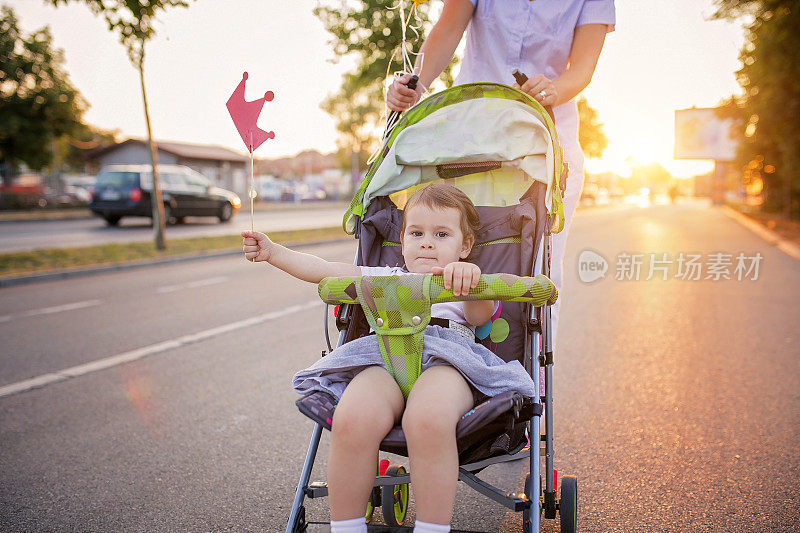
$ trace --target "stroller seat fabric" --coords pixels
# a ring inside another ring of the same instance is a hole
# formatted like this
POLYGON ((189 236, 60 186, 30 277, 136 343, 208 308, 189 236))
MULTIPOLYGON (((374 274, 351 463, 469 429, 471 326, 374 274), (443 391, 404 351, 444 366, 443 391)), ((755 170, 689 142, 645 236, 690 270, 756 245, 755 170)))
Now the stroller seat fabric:
MULTIPOLYGON (((408 352, 422 354, 422 341, 430 316, 430 305, 444 289, 429 281, 423 292, 425 280, 442 279, 434 276, 403 276, 405 285, 413 278, 420 287, 408 288, 403 309, 398 302, 396 278, 365 277, 369 284, 365 287, 349 278, 327 279, 320 284, 320 296, 329 303, 363 303, 354 306, 345 341, 349 341, 356 359, 370 355, 376 359, 371 364, 384 364, 388 369, 394 368, 394 376, 406 396, 421 369, 421 358, 411 366, 406 364, 408 352), (378 300, 389 299, 392 312, 377 309, 373 293, 379 295, 378 300), (389 342, 377 342, 381 353, 375 354, 376 336, 367 336, 371 328, 389 342), (382 285, 376 289, 373 285, 376 281, 382 285)), ((525 276, 532 273, 536 247, 544 230, 543 205, 538 210, 535 202, 542 202, 544 185, 535 181, 521 203, 508 207, 477 206, 482 223, 473 250, 467 260, 480 266, 483 272, 511 272, 525 276)), ((457 428, 459 456, 462 463, 514 452, 525 444, 524 422, 542 411, 534 390, 497 392, 484 389, 490 398, 478 405, 463 418, 457 428)), ((381 197, 371 202, 361 230, 358 264, 395 266, 402 262, 399 246, 402 213, 388 197, 381 197)), ((318 361, 309 371, 318 366, 315 375, 298 373, 294 383, 296 390, 313 390, 297 401, 299 411, 330 430, 337 399, 346 385, 346 381, 336 385, 329 382, 325 372, 328 356, 318 361)), ((505 323, 505 335, 487 334, 481 343, 504 361, 515 362, 515 368, 524 373, 524 363, 526 328, 529 303, 504 301, 494 322, 505 323)), ((522 287, 518 295, 536 296, 534 305, 552 303, 558 294, 547 277, 527 278, 528 287, 522 287)), ((385 438, 381 450, 406 455, 405 439, 401 428, 396 427, 385 438)), ((503 275, 488 276, 507 289, 509 284, 501 281, 503 275)), ((490 291, 485 293, 486 299, 497 299, 504 295, 490 291)), ((354 367, 350 379, 362 368, 354 367)), ((428 327, 449 334, 447 329, 428 327)), ((489 289, 484 282, 480 289, 489 289)))
MULTIPOLYGON (((464 415, 457 425, 456 433, 459 456, 459 462, 463 464, 504 454, 512 454, 520 450, 526 443, 524 430, 525 422, 535 415, 541 415, 542 409, 541 404, 533 402, 531 398, 526 398, 515 392, 504 392, 481 403, 464 415)), ((333 396, 323 391, 314 391, 297 400, 296 405, 302 413, 330 431, 336 406, 333 396)), ((381 450, 391 453, 407 455, 406 441, 402 428, 396 425, 387 435, 381 444, 381 450)))

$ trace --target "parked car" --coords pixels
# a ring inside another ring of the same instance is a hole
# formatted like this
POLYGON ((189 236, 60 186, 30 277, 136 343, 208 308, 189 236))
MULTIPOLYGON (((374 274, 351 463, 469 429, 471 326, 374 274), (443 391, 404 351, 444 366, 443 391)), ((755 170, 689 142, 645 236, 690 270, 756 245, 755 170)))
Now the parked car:
POLYGON ((91 193, 87 190, 80 187, 69 185, 65 185, 60 193, 54 189, 47 187, 45 193, 42 197, 47 207, 75 207, 86 206, 91 200, 91 193))
POLYGON ((45 186, 43 177, 38 174, 29 173, 20 175, 15 177, 8 183, 4 180, 0 180, 0 208, 5 209, 29 209, 38 207, 41 208, 46 207, 47 203, 45 196, 47 191, 45 186))
MULTIPOLYGON (((217 216, 221 222, 228 222, 241 206, 241 199, 234 193, 215 186, 201 174, 185 166, 159 165, 159 176, 164 206, 165 221, 169 224, 174 222, 181 223, 185 216, 217 216)), ((141 216, 152 217, 151 201, 152 183, 151 165, 114 165, 104 167, 99 174, 95 183, 89 208, 95 214, 105 219, 110 226, 116 226, 123 216, 141 216)))
POLYGON ((256 183, 257 199, 261 201, 279 202, 281 200, 284 187, 283 183, 279 180, 270 176, 264 176, 262 177, 256 177, 256 183))

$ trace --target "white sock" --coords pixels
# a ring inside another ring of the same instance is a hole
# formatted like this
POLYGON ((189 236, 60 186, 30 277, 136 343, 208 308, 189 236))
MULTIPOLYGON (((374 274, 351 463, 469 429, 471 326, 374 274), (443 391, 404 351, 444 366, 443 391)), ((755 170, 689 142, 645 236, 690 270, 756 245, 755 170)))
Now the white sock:
POLYGON ((363 515, 352 519, 337 521, 330 520, 331 533, 367 533, 367 528, 365 518, 363 515))
POLYGON ((450 524, 436 524, 428 523, 417 520, 414 528, 413 533, 449 533, 451 528, 450 529, 450 524))

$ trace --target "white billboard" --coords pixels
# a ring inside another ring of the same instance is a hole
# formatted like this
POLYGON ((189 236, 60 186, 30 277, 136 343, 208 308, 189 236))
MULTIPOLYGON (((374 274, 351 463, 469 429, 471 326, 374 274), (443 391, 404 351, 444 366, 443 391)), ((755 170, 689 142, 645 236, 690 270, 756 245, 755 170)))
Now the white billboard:
POLYGON ((675 111, 675 138, 674 159, 709 159, 719 161, 731 161, 735 158, 738 136, 732 120, 720 118, 714 108, 693 108, 675 111))

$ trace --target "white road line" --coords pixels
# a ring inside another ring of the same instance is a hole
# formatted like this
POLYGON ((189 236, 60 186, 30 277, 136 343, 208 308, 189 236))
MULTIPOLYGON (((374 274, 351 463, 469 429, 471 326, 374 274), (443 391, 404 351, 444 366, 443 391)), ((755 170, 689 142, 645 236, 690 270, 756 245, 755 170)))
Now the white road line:
POLYGON ((79 309, 98 305, 103 302, 100 300, 90 300, 88 301, 84 301, 45 308, 29 311, 21 314, 21 316, 25 316, 27 317, 45 314, 51 314, 66 311, 79 309))
MULTIPOLYGON (((100 305, 103 300, 90 300, 55 306, 33 310, 20 313, 17 317, 30 317, 80 309, 100 305)), ((11 321, 14 317, 14 315, 9 315, 5 316, 0 316, 0 323, 11 321)))
POLYGON ((193 288, 206 286, 221 283, 227 281, 228 277, 218 277, 214 278, 210 278, 176 285, 167 286, 163 286, 156 289, 156 293, 167 293, 188 288, 193 288))
POLYGON ((143 358, 152 355, 204 340, 233 331, 277 319, 295 313, 321 306, 321 301, 314 300, 250 318, 169 340, 111 356, 85 364, 75 366, 0 387, 0 398, 71 378, 80 376, 143 358))

